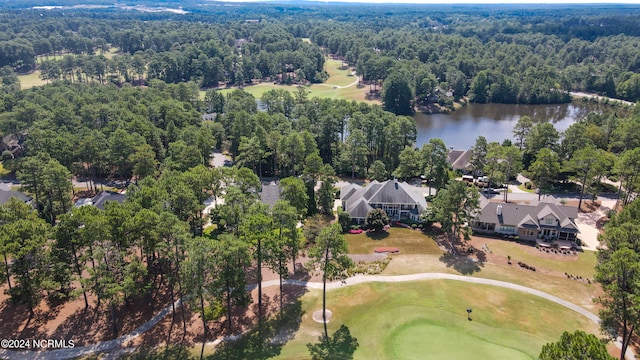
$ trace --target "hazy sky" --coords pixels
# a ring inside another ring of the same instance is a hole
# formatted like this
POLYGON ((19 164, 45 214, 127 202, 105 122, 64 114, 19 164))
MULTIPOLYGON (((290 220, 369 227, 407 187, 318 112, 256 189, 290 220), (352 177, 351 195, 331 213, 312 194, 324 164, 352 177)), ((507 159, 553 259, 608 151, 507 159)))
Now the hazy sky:
MULTIPOLYGON (((329 0, 329 2, 357 2, 383 4, 404 4, 408 3, 417 4, 564 4, 568 3, 581 4, 598 4, 607 3, 630 4, 640 4, 640 0, 562 0, 558 1, 548 0, 397 0, 393 1, 375 0, 329 0)), ((229 2, 233 1, 240 2, 250 2, 265 1, 263 0, 219 0, 229 2)), ((327 2, 323 0, 311 0, 309 1, 327 2)))

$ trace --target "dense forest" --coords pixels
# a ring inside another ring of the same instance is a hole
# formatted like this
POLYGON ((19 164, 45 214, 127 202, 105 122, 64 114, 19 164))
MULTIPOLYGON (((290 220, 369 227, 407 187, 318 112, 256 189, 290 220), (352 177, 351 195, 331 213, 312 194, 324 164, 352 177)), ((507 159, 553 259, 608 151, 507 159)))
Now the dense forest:
MULTIPOLYGON (((261 268, 268 267, 282 278, 289 275, 300 252, 310 247, 310 254, 329 254, 330 238, 341 239, 337 228, 327 227, 324 215, 333 218, 335 175, 382 180, 424 177, 433 188, 449 187, 432 203, 443 208, 424 218, 426 223, 451 221, 453 189, 445 144, 437 138, 416 149, 416 124, 410 116, 416 108, 436 102, 447 107, 458 101, 536 104, 570 102, 569 91, 585 91, 633 101, 640 100, 640 34, 637 7, 609 7, 604 14, 585 6, 570 10, 544 6, 536 11, 515 6, 468 8, 466 12, 440 7, 383 7, 357 8, 349 6, 256 5, 251 7, 185 6, 186 14, 130 12, 109 7, 102 9, 9 9, 0 14, 0 136, 18 146, 3 148, 2 166, 33 198, 34 208, 14 199, 0 207, 0 252, 4 254, 3 280, 12 299, 33 314, 44 297, 67 300, 77 296, 92 297, 111 311, 114 337, 119 331, 118 309, 150 300, 161 287, 175 299, 188 296, 192 310, 201 312, 206 336, 208 320, 225 318, 231 328, 234 309, 248 307, 247 273, 259 280, 261 268), (382 106, 337 99, 309 98, 304 85, 326 81, 325 60, 329 55, 351 65, 362 83, 381 94, 382 106), (71 180, 87 180, 90 193, 96 193, 107 179, 127 184, 127 202, 109 203, 103 211, 93 207, 72 207, 77 192, 71 180), (258 202, 262 177, 279 178, 283 198, 271 208, 258 202), (265 91, 259 102, 241 88, 258 81, 300 85, 292 92, 280 89, 265 91), (17 76, 38 69, 47 84, 22 90, 17 76), (236 166, 211 168, 213 150, 229 154, 236 166), (210 198, 224 200, 207 215, 204 202, 210 198), (234 88, 224 96, 218 88, 234 88), (303 220, 304 231, 295 227, 303 220)), ((513 130, 516 142, 490 143, 481 135, 472 149, 471 171, 489 175, 491 183, 505 184, 519 172, 525 172, 543 192, 578 179, 581 199, 586 194, 599 195, 602 178, 619 179, 623 204, 631 202, 640 187, 640 109, 618 107, 581 119, 560 134, 551 123, 534 123, 524 116, 513 130)), ((349 229, 349 218, 339 214, 343 231, 349 229)))
POLYGON ((322 82, 326 77, 323 54, 330 53, 351 65, 363 81, 390 90, 383 98, 387 109, 398 114, 411 114, 414 105, 423 105, 436 99, 446 105, 466 95, 474 102, 528 103, 557 103, 571 101, 566 91, 583 91, 634 101, 640 99, 640 51, 633 7, 607 8, 603 15, 586 6, 564 13, 565 8, 544 7, 537 12, 516 7, 489 7, 463 12, 435 7, 384 8, 372 7, 370 16, 364 17, 351 6, 322 8, 315 4, 308 7, 257 5, 251 9, 210 7, 193 8, 189 14, 144 13, 138 14, 110 8, 90 11, 79 9, 15 10, 4 13, 0 34, 0 66, 8 65, 17 72, 31 71, 38 65, 45 80, 132 82, 157 79, 170 83, 193 81, 201 87, 249 84, 253 79, 291 83, 322 82), (103 55, 113 46, 120 52, 110 59, 103 55))

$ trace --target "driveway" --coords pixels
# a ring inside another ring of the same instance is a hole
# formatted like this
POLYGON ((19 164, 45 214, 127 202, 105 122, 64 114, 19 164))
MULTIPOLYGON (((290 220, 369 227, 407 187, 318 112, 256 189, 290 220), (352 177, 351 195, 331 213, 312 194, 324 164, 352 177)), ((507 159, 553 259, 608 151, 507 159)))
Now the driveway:
POLYGON ((225 165, 225 161, 230 159, 229 157, 225 155, 218 151, 213 151, 211 154, 212 157, 210 163, 213 167, 222 167, 225 165))

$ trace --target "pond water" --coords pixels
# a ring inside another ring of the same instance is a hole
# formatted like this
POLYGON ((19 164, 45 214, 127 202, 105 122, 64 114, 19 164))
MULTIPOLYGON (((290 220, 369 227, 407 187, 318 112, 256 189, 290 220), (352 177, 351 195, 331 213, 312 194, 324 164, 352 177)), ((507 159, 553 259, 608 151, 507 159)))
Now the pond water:
POLYGON ((419 113, 413 116, 416 122, 417 132, 416 146, 421 147, 432 138, 441 138, 447 146, 457 149, 468 149, 474 145, 478 136, 485 136, 489 142, 494 141, 501 142, 505 139, 513 139, 512 130, 521 116, 529 116, 534 122, 551 122, 558 131, 564 131, 574 122, 584 118, 591 112, 603 112, 598 104, 584 103, 570 103, 568 104, 540 105, 481 104, 469 104, 461 109, 448 114, 429 114, 419 113))

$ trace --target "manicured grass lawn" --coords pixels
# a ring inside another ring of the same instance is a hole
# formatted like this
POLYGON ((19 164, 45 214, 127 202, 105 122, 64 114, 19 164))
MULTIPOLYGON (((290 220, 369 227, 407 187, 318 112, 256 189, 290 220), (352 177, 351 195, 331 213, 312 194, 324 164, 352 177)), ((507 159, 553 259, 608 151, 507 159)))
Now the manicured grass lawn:
POLYGON ((589 284, 566 278, 564 275, 557 276, 521 269, 512 258, 512 265, 505 264, 477 263, 454 261, 443 261, 443 256, 424 254, 404 255, 395 255, 381 275, 402 275, 425 272, 439 272, 455 274, 465 274, 469 276, 486 278, 509 282, 537 289, 571 302, 595 313, 597 312, 597 306, 592 300, 594 296, 598 296, 600 287, 596 284, 589 284))
POLYGON ((54 55, 48 55, 50 56, 41 55, 37 56, 37 61, 40 65, 41 64, 46 61, 58 61, 63 59, 66 55, 71 55, 69 54, 58 54, 54 55))
POLYGON ((21 88, 22 89, 27 89, 31 88, 35 86, 40 86, 45 84, 45 81, 40 78, 40 70, 36 70, 31 73, 24 75, 19 75, 17 76, 20 82, 21 88))
POLYGON ((325 83, 328 85, 347 86, 353 83, 358 80, 355 76, 351 74, 351 70, 346 67, 342 67, 343 63, 339 60, 331 59, 326 59, 326 70, 330 77, 325 83))
MULTIPOLYGON (((346 88, 340 88, 334 89, 333 86, 324 84, 313 84, 309 86, 305 86, 305 88, 308 92, 308 98, 316 97, 321 98, 341 99, 361 101, 371 103, 379 103, 379 101, 371 101, 366 98, 366 92, 368 91, 368 87, 358 88, 357 86, 353 86, 346 88)), ((284 89, 292 93, 292 96, 297 90, 297 85, 278 85, 271 83, 262 83, 254 85, 246 86, 242 89, 251 94, 258 99, 261 98, 263 93, 272 89, 284 89)), ((228 88, 220 90, 225 95, 236 88, 228 88)), ((203 100, 206 91, 201 91, 200 96, 203 100)))
MULTIPOLYGON (((334 88, 334 86, 347 86, 355 82, 357 78, 349 73, 349 71, 341 68, 341 61, 327 58, 326 63, 327 71, 331 77, 323 84, 313 84, 305 87, 308 93, 308 98, 316 97, 323 98, 354 100, 363 102, 380 104, 380 102, 367 99, 368 86, 359 87, 355 85, 344 88, 334 88)), ((260 99, 263 93, 269 90, 276 89, 284 89, 294 94, 297 92, 297 85, 279 85, 268 82, 243 87, 243 90, 260 99)), ((220 90, 225 95, 236 88, 228 88, 220 90)), ((202 90, 199 98, 204 99, 206 91, 202 90)))
POLYGON ((594 268, 596 264, 596 253, 592 251, 578 252, 578 256, 563 256, 562 260, 546 259, 531 253, 525 250, 533 250, 538 251, 533 248, 529 249, 525 249, 522 245, 512 242, 496 240, 498 241, 488 241, 488 246, 493 253, 506 257, 511 256, 513 264, 521 261, 531 266, 544 268, 560 272, 566 272, 575 276, 579 276, 586 278, 593 279, 595 273, 594 268))
POLYGON ((108 59, 112 59, 114 55, 116 55, 118 51, 117 48, 113 47, 111 47, 108 52, 101 53, 108 59))
POLYGON ((442 254, 442 252, 438 247, 434 240, 429 236, 424 234, 420 231, 403 228, 391 227, 389 231, 378 234, 369 234, 365 233, 359 234, 344 234, 349 247, 349 253, 356 254, 373 254, 376 247, 396 247, 400 250, 400 254, 442 254))
MULTIPOLYGON (((387 283, 362 284, 328 292, 328 308, 333 311, 333 317, 329 325, 331 335, 342 323, 349 327, 352 335, 358 339, 359 346, 354 355, 354 359, 416 359, 420 358, 439 359, 535 359, 546 342, 556 340, 563 331, 580 329, 597 334, 597 325, 573 311, 537 297, 501 288, 442 280, 391 284, 387 283), (472 321, 467 320, 467 307, 473 308, 472 321)), ((304 344, 317 341, 322 331, 322 324, 313 322, 310 315, 321 307, 321 291, 312 291, 303 297, 303 316, 300 328, 293 339, 286 344, 278 358, 285 359, 307 358, 309 354, 304 344)))

